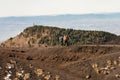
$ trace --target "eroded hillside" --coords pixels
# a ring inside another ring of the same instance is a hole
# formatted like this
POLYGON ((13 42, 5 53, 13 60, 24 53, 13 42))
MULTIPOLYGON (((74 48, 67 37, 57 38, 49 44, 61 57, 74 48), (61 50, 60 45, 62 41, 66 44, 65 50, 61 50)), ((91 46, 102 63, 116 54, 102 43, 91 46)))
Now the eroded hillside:
POLYGON ((117 36, 113 34, 107 32, 99 31, 85 31, 81 30, 67 29, 59 28, 55 27, 43 26, 34 25, 36 26, 26 28, 25 30, 15 37, 13 38, 11 38, 1 44, 1 46, 14 47, 32 47, 51 46, 59 45, 60 44, 59 39, 60 36, 68 35, 69 37, 69 45, 77 45, 92 44, 103 44, 108 43, 114 40, 117 36))

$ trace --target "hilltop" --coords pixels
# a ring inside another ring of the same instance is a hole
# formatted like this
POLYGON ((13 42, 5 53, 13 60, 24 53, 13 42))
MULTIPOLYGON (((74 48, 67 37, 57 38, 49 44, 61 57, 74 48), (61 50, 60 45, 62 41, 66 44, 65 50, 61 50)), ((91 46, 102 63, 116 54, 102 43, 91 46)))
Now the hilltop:
POLYGON ((78 45, 95 44, 105 44, 112 43, 114 42, 115 44, 114 39, 117 39, 117 36, 114 34, 108 32, 98 31, 89 31, 81 30, 67 29, 54 27, 48 26, 34 25, 34 26, 26 28, 25 30, 18 35, 17 36, 12 38, 12 37, 1 44, 1 46, 14 47, 36 47, 47 46, 45 47, 50 46, 55 46, 60 44, 59 39, 60 36, 68 35, 69 37, 69 45, 78 45))
POLYGON ((119 24, 120 20, 120 13, 102 13, 96 14, 92 13, 94 14, 70 14, 56 15, 36 16, 21 16, 5 17, 0 17, 0 34, 4 34, 5 35, 0 35, 0 42, 2 42, 9 38, 9 37, 13 37, 24 30, 26 28, 29 26, 34 25, 32 24, 39 25, 43 25, 56 26, 62 28, 71 28, 79 30, 79 29, 84 30, 92 30, 105 31, 116 34, 116 35, 120 35, 120 22, 119 24))

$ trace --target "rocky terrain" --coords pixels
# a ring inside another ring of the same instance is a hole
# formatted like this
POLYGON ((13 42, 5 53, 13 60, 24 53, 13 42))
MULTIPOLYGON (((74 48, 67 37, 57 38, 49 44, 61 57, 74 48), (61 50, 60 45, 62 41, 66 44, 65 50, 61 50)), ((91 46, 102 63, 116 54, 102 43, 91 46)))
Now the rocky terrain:
POLYGON ((0 80, 120 80, 120 46, 119 44, 120 36, 106 32, 100 31, 85 31, 81 30, 65 29, 53 27, 43 26, 39 26, 35 25, 35 26, 27 28, 22 32, 18 35, 12 38, 12 37, 4 42, 0 44, 0 80), (60 45, 59 38, 59 37, 64 35, 68 35, 69 37, 69 46, 60 45))
POLYGON ((87 45, 85 46, 78 46, 60 47, 61 46, 42 48, 5 48, 1 47, 0 50, 0 80, 119 80, 120 78, 120 46, 118 45, 87 45))

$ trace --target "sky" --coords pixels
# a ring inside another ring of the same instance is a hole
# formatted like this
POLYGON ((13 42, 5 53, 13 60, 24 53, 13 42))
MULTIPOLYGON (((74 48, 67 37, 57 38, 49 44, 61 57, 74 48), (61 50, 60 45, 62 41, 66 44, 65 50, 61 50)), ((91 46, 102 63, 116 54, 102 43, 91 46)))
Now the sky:
POLYGON ((0 0, 0 17, 15 16, 34 16, 38 15, 36 16, 43 15, 51 15, 68 14, 78 14, 95 13, 103 13, 116 12, 120 12, 120 0, 0 0))

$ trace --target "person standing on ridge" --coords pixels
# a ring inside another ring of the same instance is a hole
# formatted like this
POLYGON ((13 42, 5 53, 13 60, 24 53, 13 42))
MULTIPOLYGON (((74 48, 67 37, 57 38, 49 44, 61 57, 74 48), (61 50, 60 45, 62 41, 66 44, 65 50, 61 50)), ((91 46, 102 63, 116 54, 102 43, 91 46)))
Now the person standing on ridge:
POLYGON ((64 45, 67 46, 68 46, 69 37, 66 35, 65 34, 63 40, 64 38, 64 45))
POLYGON ((60 45, 63 46, 63 36, 60 36, 59 39, 60 45))

